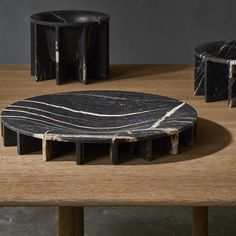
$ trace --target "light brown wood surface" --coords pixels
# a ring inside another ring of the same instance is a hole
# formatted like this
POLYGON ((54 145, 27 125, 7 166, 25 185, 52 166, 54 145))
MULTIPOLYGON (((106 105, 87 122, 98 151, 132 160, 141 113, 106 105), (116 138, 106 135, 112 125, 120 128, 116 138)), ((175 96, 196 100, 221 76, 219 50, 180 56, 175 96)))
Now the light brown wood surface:
POLYGON ((157 155, 154 161, 148 162, 139 159, 129 160, 120 165, 115 166, 111 165, 107 154, 101 159, 91 160, 85 165, 77 166, 73 160, 73 155, 51 160, 47 162, 43 161, 40 154, 16 156, 16 147, 4 148, 0 138, 0 206, 54 206, 137 205, 159 205, 170 206, 183 205, 188 206, 236 205, 236 108, 228 108, 226 101, 210 103, 204 103, 202 97, 193 97, 193 66, 183 65, 116 65, 111 67, 111 80, 84 85, 74 82, 59 86, 55 86, 55 80, 37 82, 30 76, 29 65, 1 65, 0 70, 0 109, 17 100, 28 97, 43 94, 63 91, 101 89, 137 91, 169 96, 185 101, 195 107, 199 115, 198 135, 194 147, 190 147, 184 150, 178 155, 157 155))

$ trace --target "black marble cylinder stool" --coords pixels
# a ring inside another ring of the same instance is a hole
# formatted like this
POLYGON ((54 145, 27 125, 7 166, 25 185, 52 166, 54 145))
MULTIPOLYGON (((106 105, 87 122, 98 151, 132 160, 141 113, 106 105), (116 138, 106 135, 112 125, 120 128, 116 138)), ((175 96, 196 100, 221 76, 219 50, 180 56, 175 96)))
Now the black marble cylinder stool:
POLYGON ((235 39, 230 41, 224 41, 212 42, 201 45, 195 48, 195 62, 194 95, 204 95, 205 99, 205 102, 209 102, 221 100, 228 100, 228 107, 236 107, 236 86, 235 82, 236 76, 236 43, 235 39))
POLYGON ((74 79, 84 84, 88 83, 88 79, 104 79, 108 78, 109 68, 109 15, 103 13, 88 11, 83 11, 71 10, 69 11, 53 11, 37 13, 31 16, 31 75, 35 76, 37 81, 52 79, 56 78, 56 84, 60 85, 69 79, 74 79))

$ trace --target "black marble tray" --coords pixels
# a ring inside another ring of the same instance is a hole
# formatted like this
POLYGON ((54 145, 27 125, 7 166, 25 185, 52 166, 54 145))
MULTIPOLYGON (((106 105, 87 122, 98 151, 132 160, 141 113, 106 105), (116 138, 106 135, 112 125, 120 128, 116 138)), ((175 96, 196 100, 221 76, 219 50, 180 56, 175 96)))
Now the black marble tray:
MULTIPOLYGON (((196 133, 197 113, 192 107, 184 102, 170 98, 156 95, 132 92, 114 91, 85 91, 81 92, 72 92, 51 94, 25 99, 17 102, 5 108, 1 115, 2 121, 3 141, 5 146, 12 146, 17 145, 17 152, 21 155, 42 149, 43 160, 49 160, 57 155, 63 147, 62 143, 74 144, 76 151, 76 158, 77 164, 82 164, 86 159, 86 154, 84 151, 84 145, 91 143, 110 143, 110 157, 113 164, 119 164, 119 151, 120 145, 126 143, 134 153, 148 160, 152 160, 152 145, 156 145, 162 150, 173 154, 177 154, 179 145, 187 145, 192 144, 196 133)), ((68 144, 67 148, 72 148, 68 144)))
POLYGON ((222 100, 228 100, 228 107, 236 107, 236 86, 235 82, 236 76, 236 43, 235 39, 230 41, 226 41, 212 42, 201 45, 195 48, 195 62, 194 95, 204 95, 205 102, 210 102, 222 100))

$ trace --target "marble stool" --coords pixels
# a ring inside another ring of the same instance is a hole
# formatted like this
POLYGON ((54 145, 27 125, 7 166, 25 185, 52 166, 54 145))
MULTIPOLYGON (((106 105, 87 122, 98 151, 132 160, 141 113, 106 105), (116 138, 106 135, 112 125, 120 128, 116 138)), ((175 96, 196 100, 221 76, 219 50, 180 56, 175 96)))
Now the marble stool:
POLYGON ((236 86, 235 82, 236 76, 236 40, 231 41, 224 41, 212 42, 201 45, 195 48, 195 65, 194 88, 194 95, 204 95, 205 102, 210 102, 222 100, 228 100, 228 107, 236 107, 236 86))
POLYGON ((100 12, 69 10, 71 11, 51 11, 38 13, 31 15, 31 75, 35 76, 36 81, 40 81, 50 79, 56 79, 56 84, 60 85, 69 79, 74 79, 84 84, 88 83, 88 79, 104 79, 108 78, 109 68, 109 15, 100 12))

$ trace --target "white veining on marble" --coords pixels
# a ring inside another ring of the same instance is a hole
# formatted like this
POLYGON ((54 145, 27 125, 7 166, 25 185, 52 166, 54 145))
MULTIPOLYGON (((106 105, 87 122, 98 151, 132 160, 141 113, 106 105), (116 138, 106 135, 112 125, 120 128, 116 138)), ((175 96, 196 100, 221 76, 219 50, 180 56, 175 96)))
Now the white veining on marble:
POLYGON ((157 127, 159 128, 156 128, 152 130, 149 129, 151 128, 145 128, 130 130, 133 132, 131 133, 136 132, 141 132, 152 131, 153 133, 153 131, 169 134, 175 132, 179 131, 178 130, 177 128, 168 128, 162 127, 164 128, 160 127, 157 127))
MULTIPOLYGON (((64 130, 66 126, 61 126, 54 123, 53 123, 32 118, 23 116, 0 115, 0 117, 11 118, 22 120, 30 120, 36 123, 43 125, 47 124, 52 126, 52 128, 48 129, 46 132, 42 133, 36 133, 31 135, 36 138, 44 139, 44 138, 52 140, 63 141, 63 138, 105 138, 109 139, 114 138, 114 134, 111 132, 107 131, 103 133, 95 134, 96 133, 88 134, 63 134, 55 133, 49 134, 49 132, 55 130, 55 132, 58 132, 58 128, 64 130), (113 134, 108 134, 111 133, 113 134)), ((116 139, 129 139, 130 141, 134 141, 138 140, 134 137, 130 136, 119 136, 119 132, 115 135, 116 139)), ((79 130, 71 128, 66 127, 67 130, 70 130, 75 132, 79 130)), ((133 135, 131 131, 127 132, 129 135, 133 135)), ((141 128, 140 131, 142 131, 141 128)))
MULTIPOLYGON (((71 93, 70 96, 84 96, 93 97, 97 97, 107 99, 108 97, 108 99, 123 100, 128 100, 128 99, 123 97, 119 97, 115 96, 115 97, 104 95, 94 94, 90 93, 92 94, 82 93, 71 93)), ((61 93, 57 94, 58 97, 58 95, 61 96, 67 96, 67 94, 63 93, 59 94, 61 93)), ((156 101, 155 99, 154 101, 156 101)))
POLYGON ((200 78, 200 82, 198 84, 197 88, 195 88, 194 93, 196 95, 201 85, 205 78, 205 71, 204 69, 205 68, 201 68, 205 66, 205 60, 206 56, 204 52, 203 54, 200 55, 202 59, 202 60, 195 74, 198 74, 196 78, 195 79, 195 84, 200 78), (200 70, 202 69, 202 70, 198 75, 199 70, 200 70))
POLYGON ((90 112, 85 111, 81 110, 77 110, 62 106, 51 104, 43 102, 31 100, 21 100, 21 102, 25 102, 41 104, 47 106, 53 107, 77 113, 88 115, 100 117, 120 117, 136 115, 141 114, 152 112, 160 110, 164 110, 168 108, 163 108, 155 109, 144 111, 136 112, 121 114, 105 114, 90 112))
POLYGON ((183 102, 153 95, 149 96, 144 94, 142 96, 138 96, 134 93, 129 94, 109 91, 103 93, 95 90, 96 91, 85 91, 80 93, 74 92, 70 93, 71 97, 66 93, 54 94, 58 96, 53 97, 53 95, 41 96, 19 101, 9 106, 3 110, 1 117, 3 117, 3 124, 9 124, 10 127, 16 127, 17 132, 21 132, 33 137, 48 140, 75 142, 80 142, 88 140, 97 142, 98 139, 108 142, 114 141, 123 142, 134 142, 146 137, 153 139, 157 137, 161 137, 178 134, 185 127, 189 127, 194 124, 196 113, 192 111, 190 106, 183 102))
POLYGON ((10 105, 7 107, 18 108, 22 108, 38 111, 40 111, 50 114, 57 116, 63 117, 71 119, 78 119, 78 118, 70 116, 60 114, 53 112, 48 111, 46 110, 33 107, 26 106, 14 105, 10 105))
POLYGON ((219 49, 218 52, 218 54, 221 54, 222 52, 228 45, 231 41, 232 40, 229 40, 225 41, 219 49))
MULTIPOLYGON (((48 140, 56 140, 61 141, 65 140, 62 138, 91 138, 91 136, 89 135, 84 134, 72 135, 62 134, 58 134, 52 133, 54 134, 46 134, 44 137, 48 140)), ((130 136, 125 136, 121 135, 119 136, 118 134, 112 135, 105 135, 102 134, 98 135, 93 135, 92 138, 97 139, 113 139, 111 140, 117 139, 121 139, 126 140, 132 142, 136 141, 138 140, 134 137, 130 136)), ((41 135, 40 133, 39 135, 41 135)))
POLYGON ((58 65, 59 62, 59 48, 58 41, 55 41, 55 60, 58 65))
POLYGON ((86 83, 87 73, 87 69, 86 64, 87 63, 83 62, 83 71, 82 69, 83 73, 82 77, 83 83, 86 83))
POLYGON ((197 70, 196 71, 196 75, 200 70, 201 68, 205 63, 206 62, 202 59, 200 64, 199 65, 197 70))
POLYGON ((205 77, 204 75, 203 75, 196 89, 195 88, 194 93, 195 95, 198 91, 205 77))
POLYGON ((65 23, 67 23, 67 21, 62 17, 51 11, 50 14, 51 14, 65 23))
POLYGON ((170 117, 171 116, 178 110, 185 105, 185 102, 184 102, 179 105, 175 107, 169 111, 162 117, 152 125, 149 129, 150 130, 156 129, 161 123, 162 122, 166 120, 166 118, 170 117))
MULTIPOLYGON (((205 78, 205 75, 204 68, 197 76, 195 79, 195 84, 197 80, 198 82, 199 78, 200 80, 197 87, 195 88, 194 93, 195 95, 197 93, 202 83, 205 78)), ((200 65, 199 68, 200 70, 200 65)))
POLYGON ((154 130, 156 130, 161 131, 168 134, 173 132, 177 132, 179 130, 176 128, 158 128, 154 130))
POLYGON ((228 55, 233 47, 235 46, 235 42, 236 41, 233 40, 229 41, 228 45, 231 41, 232 42, 231 46, 230 46, 225 54, 225 56, 229 56, 228 55))
MULTIPOLYGON (((32 118, 25 116, 8 115, 7 115, 0 115, 0 117, 9 118, 13 118, 23 120, 30 120, 34 122, 42 124, 43 123, 58 127, 63 128, 65 128, 65 126, 63 126, 53 123, 45 121, 40 120, 38 119, 32 118)), ((66 128, 68 129, 76 131, 76 129, 70 128, 66 128)))
POLYGON ((102 24, 100 23, 104 20, 102 19, 106 17, 103 16, 100 16, 96 18, 96 22, 97 20, 98 24, 102 24))
MULTIPOLYGON (((100 129, 98 130, 117 129, 125 128, 127 127, 134 126, 142 124, 149 123, 150 121, 151 120, 147 120, 140 122, 134 123, 120 126, 106 127, 96 127, 84 126, 71 123, 64 121, 63 121, 49 117, 44 115, 40 115, 36 113, 30 112, 19 110, 17 110, 5 108, 3 111, 12 112, 17 112, 32 115, 36 116, 40 118, 42 118, 49 119, 49 120, 58 122, 64 124, 72 126, 78 128, 89 129, 96 130, 100 129)), ((5 117, 7 117, 7 115, 2 116, 5 117)), ((66 128, 68 127, 63 127, 66 128)))
POLYGON ((186 119, 195 120, 197 118, 193 117, 188 117, 180 116, 176 118, 181 119, 186 119))
POLYGON ((168 120, 170 121, 165 121, 165 123, 194 123, 192 121, 178 120, 168 120))
MULTIPOLYGON (((157 100, 155 99, 134 99, 133 97, 129 98, 113 96, 102 95, 89 93, 71 93, 70 96, 80 96, 97 97, 107 99, 122 100, 126 100, 136 102, 157 102, 157 100)), ((171 100, 159 99, 158 102, 177 103, 179 103, 179 101, 175 100, 171 100)), ((67 94, 65 93, 57 93, 57 96, 67 96, 67 94)))

